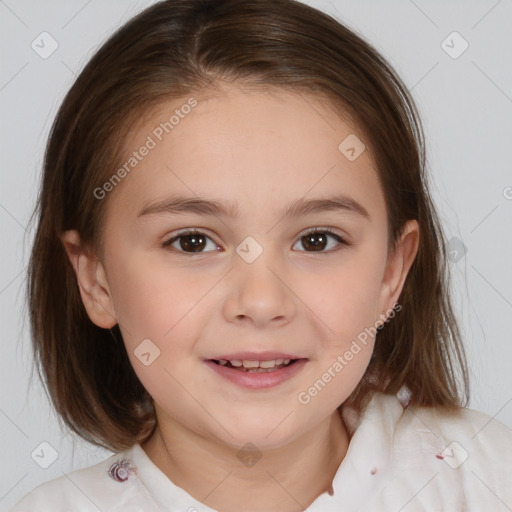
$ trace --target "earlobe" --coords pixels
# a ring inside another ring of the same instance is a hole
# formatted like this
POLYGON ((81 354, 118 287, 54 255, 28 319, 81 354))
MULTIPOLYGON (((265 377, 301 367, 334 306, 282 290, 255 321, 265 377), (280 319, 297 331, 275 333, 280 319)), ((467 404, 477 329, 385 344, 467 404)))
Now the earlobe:
POLYGON ((112 299, 104 268, 99 259, 90 251, 83 247, 81 243, 79 233, 75 230, 65 231, 61 236, 61 240, 75 272, 83 304, 91 321, 100 327, 105 328, 110 328, 117 324, 117 320, 114 311, 112 299))
POLYGON ((408 220, 405 225, 399 240, 394 251, 389 255, 382 285, 381 298, 379 306, 380 311, 383 315, 392 310, 393 306, 397 303, 405 282, 406 278, 418 252, 419 242, 419 226, 417 220, 408 220))

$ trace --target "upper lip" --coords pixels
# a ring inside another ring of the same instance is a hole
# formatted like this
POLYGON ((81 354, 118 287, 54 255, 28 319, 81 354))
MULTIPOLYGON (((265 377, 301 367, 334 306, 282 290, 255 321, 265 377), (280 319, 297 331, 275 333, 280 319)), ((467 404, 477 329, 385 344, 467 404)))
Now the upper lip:
POLYGON ((281 359, 303 359, 299 356, 287 353, 271 351, 266 351, 257 353, 255 352, 240 352, 228 354, 223 355, 210 358, 210 360, 239 360, 262 361, 267 361, 281 359))

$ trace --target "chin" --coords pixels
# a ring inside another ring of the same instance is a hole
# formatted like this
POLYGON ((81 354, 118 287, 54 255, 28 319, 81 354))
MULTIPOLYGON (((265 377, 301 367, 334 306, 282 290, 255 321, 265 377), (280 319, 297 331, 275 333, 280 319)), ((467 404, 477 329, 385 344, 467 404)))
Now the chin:
MULTIPOLYGON (((222 439, 227 444, 238 450, 243 448, 250 444, 258 450, 262 452, 280 448, 287 445, 300 436, 301 432, 297 431, 292 432, 283 428, 282 417, 274 422, 255 428, 254 425, 238 423, 236 429, 236 434, 232 437, 228 435, 224 432, 222 439)), ((233 427, 226 426, 228 431, 233 432, 233 427)))

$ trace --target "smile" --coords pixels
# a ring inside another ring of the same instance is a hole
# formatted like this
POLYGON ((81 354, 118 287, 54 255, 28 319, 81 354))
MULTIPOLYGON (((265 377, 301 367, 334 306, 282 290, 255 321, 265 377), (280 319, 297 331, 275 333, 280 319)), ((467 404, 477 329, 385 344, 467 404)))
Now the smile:
POLYGON ((281 384, 291 379, 301 371, 309 360, 302 357, 302 359, 272 360, 263 361, 243 360, 204 360, 205 364, 214 371, 216 375, 231 383, 243 388, 254 390, 258 390, 272 388, 281 384), (269 368, 264 366, 269 364, 269 368))
POLYGON ((246 360, 222 360, 214 361, 219 365, 251 373, 256 372, 270 372, 278 370, 294 363, 297 360, 287 359, 275 359, 266 361, 246 360))

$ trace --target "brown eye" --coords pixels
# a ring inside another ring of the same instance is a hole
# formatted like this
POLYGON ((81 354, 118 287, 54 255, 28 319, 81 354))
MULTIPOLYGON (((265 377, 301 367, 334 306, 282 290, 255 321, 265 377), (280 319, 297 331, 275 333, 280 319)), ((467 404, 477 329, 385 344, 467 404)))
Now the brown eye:
POLYGON ((204 248, 206 244, 206 237, 200 234, 189 234, 191 235, 180 236, 179 241, 180 248, 188 252, 201 252, 204 248))
POLYGON ((337 249, 340 244, 349 245, 345 240, 328 229, 315 229, 300 237, 299 241, 306 252, 330 252, 337 249), (333 243, 329 243, 329 239, 333 239, 339 243, 335 244, 333 249, 333 243))
POLYGON ((313 234, 309 234, 302 237, 302 243, 303 247, 309 250, 316 251, 321 251, 326 248, 327 242, 327 236, 323 233, 317 233, 313 234))
POLYGON ((217 245, 207 236, 204 233, 192 231, 183 232, 162 243, 162 247, 170 247, 178 252, 193 253, 212 252, 203 250, 208 246, 208 241, 210 241, 214 251, 218 249, 217 245))

